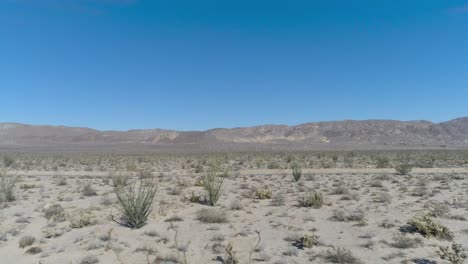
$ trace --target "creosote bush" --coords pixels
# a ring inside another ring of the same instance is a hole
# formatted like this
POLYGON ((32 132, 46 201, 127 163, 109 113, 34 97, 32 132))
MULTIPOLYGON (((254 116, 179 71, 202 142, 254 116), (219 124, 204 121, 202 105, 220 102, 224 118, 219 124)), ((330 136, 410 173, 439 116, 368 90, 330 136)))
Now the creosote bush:
POLYGON ((135 180, 125 185, 119 185, 114 187, 114 191, 120 204, 121 208, 122 217, 119 223, 132 228, 141 228, 145 224, 148 217, 151 212, 152 207, 157 188, 155 182, 148 180, 141 179, 139 180, 135 180))
POLYGON ((437 222, 428 214, 420 217, 416 217, 408 221, 408 225, 409 225, 413 228, 419 233, 425 237, 430 238, 442 239, 451 241, 453 238, 453 233, 445 226, 437 222))
POLYGON ((302 167, 297 163, 293 163, 291 166, 292 173, 294 181, 297 182, 299 181, 302 176, 302 167))
POLYGON ((206 195, 207 203, 212 206, 216 204, 220 197, 222 192, 223 184, 225 179, 228 175, 228 171, 221 171, 217 166, 213 166, 207 170, 202 180, 203 187, 206 191, 206 195))
POLYGON ((323 195, 319 192, 312 192, 304 196, 299 198, 298 200, 299 206, 304 207, 310 207, 317 208, 317 209, 322 207, 324 202, 323 195))

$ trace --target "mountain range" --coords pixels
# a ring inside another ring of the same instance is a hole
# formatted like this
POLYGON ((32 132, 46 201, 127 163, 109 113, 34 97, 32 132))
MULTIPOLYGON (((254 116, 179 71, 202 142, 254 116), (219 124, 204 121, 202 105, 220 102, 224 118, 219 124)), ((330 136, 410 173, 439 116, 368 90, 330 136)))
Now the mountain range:
POLYGON ((180 149, 289 149, 304 150, 308 149, 351 148, 363 149, 384 148, 468 148, 468 117, 463 117, 444 122, 436 123, 422 120, 414 121, 379 120, 350 120, 306 123, 294 126, 280 125, 263 125, 250 127, 228 128, 219 128, 202 131, 183 131, 155 129, 120 131, 102 131, 89 128, 42 125, 31 125, 15 123, 0 123, 0 147, 9 148, 20 148, 75 147, 86 148, 98 147, 102 148, 109 147, 119 148, 128 146, 161 149, 169 148, 180 149))

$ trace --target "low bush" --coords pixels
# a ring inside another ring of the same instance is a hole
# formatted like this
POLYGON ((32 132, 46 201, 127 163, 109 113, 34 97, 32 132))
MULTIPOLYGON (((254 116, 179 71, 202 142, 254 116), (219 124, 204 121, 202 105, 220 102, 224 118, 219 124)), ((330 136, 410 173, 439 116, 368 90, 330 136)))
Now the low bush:
POLYGON ((416 217, 408 221, 408 225, 412 227, 415 231, 428 238, 432 238, 448 240, 452 240, 454 235, 447 227, 437 222, 428 214, 420 217, 416 217))
POLYGON ((312 207, 317 209, 322 207, 324 202, 323 195, 319 192, 312 192, 304 196, 299 198, 298 200, 299 206, 304 207, 312 207))

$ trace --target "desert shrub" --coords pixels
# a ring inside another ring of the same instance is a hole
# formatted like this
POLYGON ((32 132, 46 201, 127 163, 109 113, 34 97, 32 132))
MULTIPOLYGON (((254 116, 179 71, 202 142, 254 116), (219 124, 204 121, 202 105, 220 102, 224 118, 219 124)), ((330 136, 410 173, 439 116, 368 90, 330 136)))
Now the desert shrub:
POLYGON ((393 247, 403 249, 411 248, 415 248, 422 245, 423 243, 421 239, 417 237, 414 238, 403 234, 399 234, 394 237, 394 241, 392 244, 393 247))
POLYGON ((429 213, 428 214, 433 217, 444 217, 449 215, 450 209, 447 204, 435 202, 433 202, 425 205, 425 209, 426 207, 429 211, 429 213))
POLYGON ((439 247, 439 254, 442 259, 447 260, 454 264, 460 264, 464 263, 464 262, 467 257, 467 256, 462 247, 462 245, 453 243, 450 247, 439 247))
POLYGON ((193 203, 199 203, 203 200, 202 199, 201 195, 197 194, 196 193, 192 191, 190 195, 187 199, 189 201, 193 203))
POLYGON ((207 203, 212 206, 216 204, 219 199, 222 192, 222 191, 224 180, 227 176, 228 175, 226 171, 222 171, 216 166, 212 166, 211 168, 206 171, 204 177, 202 181, 207 197, 207 203))
POLYGON ((411 164, 407 163, 401 163, 396 165, 395 164, 394 168, 397 173, 397 174, 402 175, 407 175, 412 171, 413 167, 411 164))
POLYGON ((432 238, 448 240, 453 240, 453 233, 445 226, 437 222, 428 214, 420 217, 416 217, 408 221, 408 225, 412 227, 415 231, 428 238, 432 238))
POLYGON ((298 243, 300 248, 311 248, 318 245, 319 244, 318 239, 320 238, 316 235, 308 235, 306 234, 299 239, 298 243))
POLYGON ((332 194, 339 195, 344 195, 349 194, 350 191, 348 186, 341 182, 337 184, 335 188, 332 192, 332 194))
POLYGON ((126 175, 122 174, 111 175, 113 187, 116 188, 121 186, 125 186, 129 183, 130 179, 131 178, 126 175))
POLYGON ((205 223, 225 223, 227 222, 227 218, 226 213, 220 210, 216 209, 202 209, 197 212, 197 219, 202 222, 205 223))
POLYGON ((384 192, 379 192, 381 193, 377 193, 374 198, 374 201, 378 203, 390 204, 392 202, 393 198, 391 194, 384 192))
POLYGON ((132 228, 139 228, 144 225, 150 213, 156 192, 156 185, 153 181, 139 179, 125 185, 119 185, 113 188, 121 207, 122 219, 118 222, 132 228))
POLYGON ((63 222, 65 219, 65 211, 61 205, 57 204, 53 204, 48 206, 43 209, 44 216, 47 220, 51 220, 55 222, 63 222))
POLYGON ((299 206, 304 207, 322 208, 324 201, 322 193, 318 192, 312 192, 304 196, 299 198, 298 200, 299 206))
POLYGON ((374 180, 370 182, 370 186, 373 187, 382 188, 383 186, 383 182, 380 180, 374 179, 376 180, 374 180))
POLYGON ((293 163, 291 166, 292 175, 295 182, 298 182, 302 176, 302 167, 297 163, 293 163))
POLYGON ((13 177, 9 176, 7 176, 5 172, 1 171, 0 172, 0 203, 3 202, 10 202, 15 200, 14 189, 15 186, 17 182, 17 179, 13 177))
POLYGON ((354 256, 351 251, 340 247, 336 248, 332 248, 334 249, 327 251, 327 253, 325 257, 327 261, 334 263, 353 264, 363 263, 360 260, 354 256))
POLYGON ((347 211, 340 209, 333 211, 333 219, 344 222, 354 222, 363 221, 365 217, 365 215, 363 211, 359 210, 351 211, 347 211))
POLYGON ((22 248, 32 245, 35 241, 35 237, 31 236, 24 236, 20 238, 19 243, 19 247, 22 248))
POLYGON ((257 189, 255 192, 255 196, 259 199, 270 199, 272 196, 272 191, 269 189, 265 188, 263 189, 257 189))
POLYGON ((81 190, 81 193, 85 196, 93 196, 97 195, 96 191, 95 190, 92 186, 92 183, 90 182, 88 182, 84 184, 81 190))
POLYGON ((94 223, 93 219, 93 215, 90 211, 86 210, 78 210, 70 219, 70 227, 76 229, 77 229, 89 226, 93 224, 94 223))

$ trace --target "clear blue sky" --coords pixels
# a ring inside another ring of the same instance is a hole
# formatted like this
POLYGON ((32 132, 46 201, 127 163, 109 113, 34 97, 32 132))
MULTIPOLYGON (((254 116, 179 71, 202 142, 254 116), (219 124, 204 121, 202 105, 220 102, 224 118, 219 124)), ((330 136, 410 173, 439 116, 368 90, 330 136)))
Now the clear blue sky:
POLYGON ((167 128, 185 130, 243 126, 269 123, 294 124, 312 121, 352 119, 422 119, 441 121, 468 115, 468 0, 379 0, 359 1, 330 0, 316 1, 234 0, 228 1, 210 0, 0 0, 0 120, 37 124, 57 124, 92 127, 100 129, 167 128))

